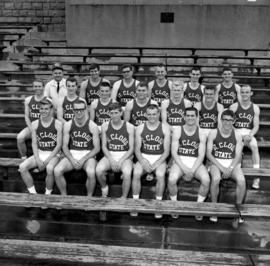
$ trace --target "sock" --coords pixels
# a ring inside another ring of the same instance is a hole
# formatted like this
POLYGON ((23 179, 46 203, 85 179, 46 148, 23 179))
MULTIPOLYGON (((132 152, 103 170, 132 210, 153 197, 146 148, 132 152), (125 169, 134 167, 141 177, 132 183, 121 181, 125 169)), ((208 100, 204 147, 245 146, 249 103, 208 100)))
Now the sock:
POLYGON ((170 196, 170 199, 173 201, 177 201, 177 195, 173 196, 170 196))
POLYGON ((162 200, 162 197, 160 196, 156 196, 156 200, 162 200))
POLYGON ((21 156, 21 159, 25 160, 26 158, 27 160, 27 156, 25 155, 26 156, 21 156))
POLYGON ((37 194, 36 190, 34 186, 27 188, 29 192, 29 193, 33 194, 37 194))
POLYGON ((253 164, 253 168, 258 169, 260 168, 260 165, 258 164, 253 164))
POLYGON ((108 188, 109 190, 108 185, 104 186, 106 187, 101 188, 102 193, 102 197, 107 197, 108 195, 108 188))
POLYGON ((52 189, 49 189, 45 188, 45 195, 50 195, 52 193, 52 189))
POLYGON ((139 195, 133 195, 133 199, 139 199, 139 195))
POLYGON ((207 198, 204 196, 198 195, 197 202, 205 202, 203 201, 207 198))

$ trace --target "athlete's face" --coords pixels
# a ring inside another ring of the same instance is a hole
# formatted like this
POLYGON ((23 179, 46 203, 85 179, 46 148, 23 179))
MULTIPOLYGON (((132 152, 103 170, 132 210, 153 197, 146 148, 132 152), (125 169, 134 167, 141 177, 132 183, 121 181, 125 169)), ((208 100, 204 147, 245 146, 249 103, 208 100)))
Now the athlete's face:
POLYGON ((111 121, 116 122, 120 121, 121 119, 122 113, 123 112, 118 109, 113 109, 115 110, 111 110, 110 113, 110 117, 111 121))
POLYGON ((111 91, 110 87, 105 86, 101 86, 100 89, 100 97, 101 99, 105 100, 109 99, 111 95, 111 91))
POLYGON ((243 101, 247 101, 250 100, 251 96, 252 96, 252 92, 250 87, 248 86, 243 86, 240 91, 241 97, 243 101))
POLYGON ((43 92, 43 86, 42 82, 36 81, 34 81, 33 84, 33 89, 36 95, 41 95, 43 92))
POLYGON ((41 104, 40 107, 40 109, 39 109, 41 117, 46 118, 50 116, 51 114, 52 109, 52 105, 50 104, 41 104))
POLYGON ((147 114, 148 122, 152 124, 154 124, 159 121, 159 114, 160 116, 159 110, 155 109, 147 109, 147 114))
POLYGON ((196 124, 197 117, 195 111, 191 110, 190 111, 186 111, 185 118, 184 116, 185 122, 186 124, 190 126, 192 126, 196 124))
POLYGON ((165 67, 157 67, 156 70, 155 74, 158 80, 159 79, 161 80, 164 79, 166 75, 166 71, 165 67))
POLYGON ((86 114, 86 105, 83 103, 75 103, 73 107, 75 117, 78 119, 80 119, 84 118, 84 117, 86 114))
POLYGON ((234 120, 233 117, 232 117, 229 115, 223 115, 221 119, 223 128, 226 130, 231 130, 233 127, 234 120))
POLYGON ((133 76, 133 72, 131 68, 130 67, 126 67, 122 69, 123 78, 126 79, 128 79, 132 77, 133 76))
POLYGON ((67 81, 66 88, 67 86, 67 90, 69 94, 76 94, 77 89, 77 85, 76 82, 67 81))
POLYGON ((63 76, 63 71, 60 69, 55 69, 53 72, 53 77, 55 81, 60 82, 62 80, 63 76))
POLYGON ((90 75, 91 78, 95 79, 99 78, 100 72, 101 71, 97 68, 93 68, 95 69, 92 69, 89 71, 90 75))
POLYGON ((179 97, 183 96, 183 91, 184 93, 183 87, 181 83, 173 83, 171 91, 172 98, 181 98, 179 97))
POLYGON ((205 101, 209 102, 213 102, 215 99, 215 92, 214 90, 206 89, 205 90, 204 95, 205 97, 205 101))
POLYGON ((146 99, 148 96, 148 90, 146 86, 141 86, 143 87, 138 86, 136 90, 136 94, 137 98, 143 100, 141 99, 146 99))
POLYGON ((233 74, 231 71, 224 71, 222 75, 224 81, 228 81, 227 82, 232 80, 233 74))
POLYGON ((190 72, 190 77, 192 82, 198 82, 200 77, 201 77, 201 72, 198 70, 192 70, 191 74, 190 72))

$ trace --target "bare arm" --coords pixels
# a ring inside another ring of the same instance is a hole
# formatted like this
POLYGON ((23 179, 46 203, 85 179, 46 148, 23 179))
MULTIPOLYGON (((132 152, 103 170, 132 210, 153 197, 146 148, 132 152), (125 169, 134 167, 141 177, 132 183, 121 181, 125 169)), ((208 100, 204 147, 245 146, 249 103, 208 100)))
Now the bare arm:
MULTIPOLYGON (((25 108, 25 119, 26 125, 29 126, 27 127, 31 129, 32 125, 29 117, 30 113, 29 103, 31 99, 31 95, 29 98, 28 96, 25 100, 24 106, 25 108)), ((34 97, 33 95, 32 97, 34 97)))
POLYGON ((222 124, 221 123, 221 117, 222 113, 224 110, 224 108, 222 104, 218 103, 217 103, 218 117, 218 125, 222 124))
POLYGON ((32 147, 33 153, 39 169, 40 169, 40 166, 41 168, 42 163, 39 157, 38 153, 37 138, 36 131, 38 126, 39 120, 34 120, 36 121, 32 122, 31 130, 32 140, 32 147))
POLYGON ((93 122, 95 119, 95 115, 96 117, 95 111, 97 107, 98 101, 98 99, 95 99, 91 104, 89 109, 90 111, 90 118, 93 122))
POLYGON ((162 100, 161 107, 161 117, 162 123, 168 124, 167 121, 167 109, 169 105, 169 101, 168 99, 163 101, 162 100))
POLYGON ((254 114, 253 127, 249 135, 250 135, 250 139, 251 138, 258 132, 259 128, 259 123, 260 109, 258 105, 254 104, 253 103, 254 109, 254 114))
POLYGON ((63 123, 64 125, 65 121, 63 117, 63 103, 64 99, 61 99, 57 107, 57 119, 63 123))
POLYGON ((75 167, 75 162, 73 157, 71 153, 70 152, 69 147, 70 135, 70 131, 72 123, 72 120, 69 121, 64 123, 63 134, 63 144, 62 148, 65 155, 67 157, 74 167, 75 167))
POLYGON ((125 108, 124 115, 124 120, 128 122, 130 121, 132 109, 133 109, 133 104, 134 100, 130 100, 132 101, 128 101, 125 108))
POLYGON ((121 80, 117 80, 119 81, 116 81, 113 85, 111 96, 112 99, 116 101, 117 97, 117 95, 121 82, 121 80))
POLYGON ((235 132, 236 142, 235 153, 235 157, 232 162, 230 168, 233 169, 234 169, 237 164, 239 164, 239 163, 241 160, 243 146, 242 137, 239 133, 235 132))
POLYGON ((148 83, 149 93, 149 97, 152 98, 152 89, 154 85, 154 82, 156 81, 153 80, 148 83))
POLYGON ((79 97, 83 98, 84 100, 86 97, 86 89, 88 82, 88 80, 84 80, 81 84, 80 88, 80 92, 79 97))

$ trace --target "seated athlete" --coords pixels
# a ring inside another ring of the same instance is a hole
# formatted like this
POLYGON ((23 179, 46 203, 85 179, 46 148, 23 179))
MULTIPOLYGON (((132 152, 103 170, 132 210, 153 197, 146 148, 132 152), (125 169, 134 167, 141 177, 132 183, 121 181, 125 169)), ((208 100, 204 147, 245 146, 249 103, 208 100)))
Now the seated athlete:
MULTIPOLYGON (((185 109, 185 124, 178 129, 180 130, 174 130, 172 140, 171 151, 174 162, 169 173, 168 186, 169 191, 171 200, 176 201, 178 192, 177 184, 178 180, 182 177, 187 182, 191 181, 194 177, 200 181, 201 185, 199 189, 197 201, 202 203, 206 198, 208 194, 210 183, 210 179, 206 167, 202 164, 205 156, 206 142, 206 135, 202 133, 200 129, 197 124, 198 110, 194 107, 190 107, 185 109)), ((198 220, 202 220, 204 218, 201 216, 194 217, 198 220)), ((174 216, 172 217, 176 218, 179 216, 174 216)))
MULTIPOLYGON (((250 148, 252 152, 252 156, 253 168, 260 169, 260 157, 259 153, 258 144, 256 138, 254 137, 258 131, 259 127, 259 120, 260 110, 259 106, 251 101, 251 97, 253 93, 251 87, 248 85, 243 85, 240 90, 240 101, 231 105, 229 108, 231 110, 235 113, 235 121, 234 126, 236 131, 239 132, 242 137, 244 145, 250 148)), ((252 187, 255 189, 259 189, 260 178, 255 178, 253 181, 252 187)))
MULTIPOLYGON (((142 175, 146 173, 150 173, 154 172, 157 180, 156 185, 156 199, 161 201, 163 196, 165 185, 166 160, 169 155, 170 145, 170 130, 168 125, 164 124, 159 121, 160 115, 159 106, 152 104, 148 106, 146 113, 147 113, 147 121, 143 124, 139 125, 136 129, 135 136, 135 153, 138 160, 134 167, 132 186, 133 198, 138 199, 140 194, 141 188, 141 179, 142 175)), ((155 214, 155 218, 161 218, 163 215, 155 214)), ((137 216, 137 213, 131 213, 132 216, 137 216)))
POLYGON ((150 104, 157 104, 157 102, 151 99, 149 96, 148 84, 144 82, 141 82, 137 85, 136 90, 136 97, 133 99, 127 102, 124 115, 124 119, 132 124, 132 125, 137 126, 143 123, 147 120, 146 112, 147 108, 150 104))
POLYGON ((56 183, 60 191, 61 195, 67 195, 66 182, 64 175, 65 173, 74 169, 77 170, 84 169, 87 175, 86 187, 88 196, 92 196, 95 188, 96 180, 95 175, 96 161, 95 156, 100 150, 99 133, 97 125, 92 121, 90 119, 87 113, 87 104, 85 100, 81 99, 77 99, 73 105, 74 114, 74 118, 64 124, 63 137, 63 145, 62 149, 65 156, 54 169, 56 183))
POLYGON ((106 172, 111 169, 114 172, 121 172, 123 181, 122 186, 122 198, 127 198, 130 188, 133 165, 132 161, 134 149, 134 127, 130 123, 125 121, 121 119, 122 113, 122 106, 118 103, 111 103, 109 107, 110 113, 110 121, 103 124, 101 129, 102 133, 102 148, 104 156, 98 163, 96 168, 96 172, 97 178, 101 186, 102 194, 103 197, 107 197, 108 193, 108 186, 106 180, 106 172))
POLYGON ((63 99, 59 100, 59 104, 57 110, 57 119, 63 123, 63 124, 67 121, 71 120, 74 116, 73 108, 73 104, 78 98, 77 92, 78 88, 78 84, 76 78, 72 77, 68 77, 66 81, 67 94, 63 99))
MULTIPOLYGON (((221 124, 219 128, 212 131, 208 137, 207 148, 207 157, 211 163, 210 169, 211 181, 211 185, 210 189, 212 202, 217 202, 219 191, 219 184, 221 179, 225 179, 232 178, 236 183, 236 204, 242 204, 245 195, 246 189, 246 182, 241 167, 240 162, 242 151, 242 138, 240 134, 234 130, 233 125, 235 118, 233 111, 229 110, 224 110, 221 116, 221 124)), ((217 218, 218 217, 214 216, 209 218, 213 222, 217 222, 217 218)), ((239 223, 243 222, 243 220, 239 218, 239 223)))
POLYGON ((27 187, 29 193, 35 194, 37 193, 35 187, 33 183, 33 179, 29 171, 29 170, 37 167, 41 171, 46 170, 47 174, 46 179, 46 185, 45 194, 50 195, 53 189, 54 179, 54 175, 53 171, 55 166, 58 162, 59 158, 57 155, 61 148, 62 142, 62 123, 53 117, 53 109, 54 111, 52 100, 49 98, 44 98, 40 103, 40 118, 32 122, 32 146, 34 155, 28 158, 20 164, 19 169, 22 178, 27 187))
POLYGON ((26 143, 25 145, 26 140, 31 139, 31 134, 32 122, 38 119, 39 119, 40 115, 39 111, 40 109, 40 102, 44 97, 44 91, 43 82, 38 80, 34 80, 33 85, 34 95, 26 98, 24 103, 25 107, 25 120, 27 127, 22 130, 17 136, 17 145, 19 153, 22 159, 26 159, 27 150, 26 143))
POLYGON ((101 128, 102 124, 109 121, 110 119, 110 112, 109 107, 112 102, 111 95, 111 86, 109 82, 110 81, 102 81, 99 90, 100 98, 98 99, 93 100, 90 106, 90 119, 96 123, 98 127, 100 132, 101 132, 101 128))

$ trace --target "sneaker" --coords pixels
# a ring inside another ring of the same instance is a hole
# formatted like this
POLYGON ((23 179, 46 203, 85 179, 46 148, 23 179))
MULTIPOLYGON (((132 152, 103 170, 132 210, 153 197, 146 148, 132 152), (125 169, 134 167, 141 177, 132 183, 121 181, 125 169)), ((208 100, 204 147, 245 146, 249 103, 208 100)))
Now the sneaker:
POLYGON ((217 223, 218 219, 216 216, 212 216, 208 218, 210 219, 209 220, 214 223, 217 223))
POLYGON ((36 169, 33 169, 33 173, 39 173, 40 172, 38 168, 34 168, 36 169))
POLYGON ((259 189, 260 182, 260 178, 255 178, 253 181, 252 188, 255 189, 259 189))
POLYGON ((138 213, 136 212, 132 212, 131 211, 130 216, 135 217, 139 216, 138 215, 138 213))
MULTIPOLYGON (((195 220, 200 221, 204 220, 203 219, 203 216, 195 216, 195 220)), ((211 217, 210 216, 210 218, 211 218, 211 217)))
POLYGON ((178 219, 179 217, 180 216, 176 214, 172 214, 171 217, 174 219, 178 219))
POLYGON ((161 219, 162 218, 162 214, 156 214, 154 215, 156 219, 161 219))
POLYGON ((245 222, 244 218, 240 217, 238 219, 239 224, 243 224, 245 222))

